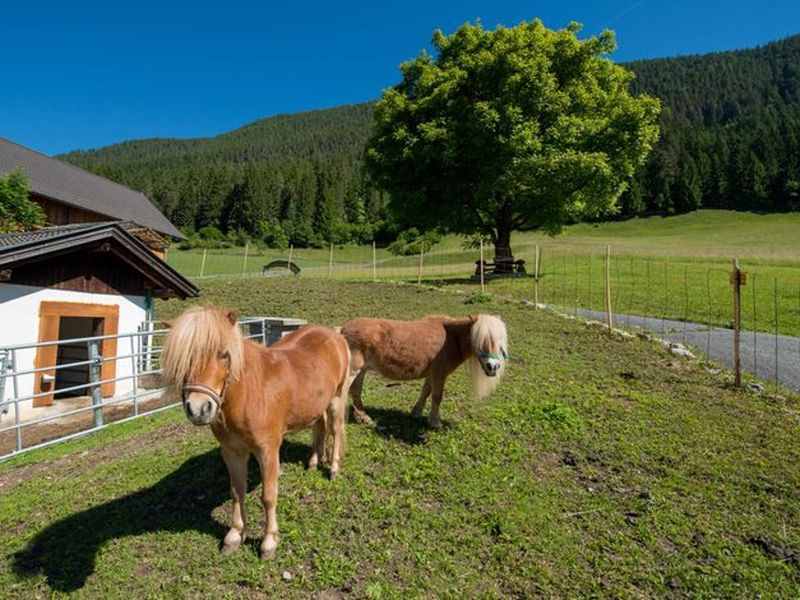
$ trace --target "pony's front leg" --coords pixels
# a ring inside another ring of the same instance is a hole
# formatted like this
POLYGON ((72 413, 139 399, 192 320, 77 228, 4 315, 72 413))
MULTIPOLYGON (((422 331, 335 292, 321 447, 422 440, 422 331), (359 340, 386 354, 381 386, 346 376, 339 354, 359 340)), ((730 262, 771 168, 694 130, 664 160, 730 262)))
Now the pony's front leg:
POLYGON ((411 414, 413 419, 421 419, 427 399, 431 392, 431 386, 430 379, 426 378, 423 385, 418 402, 414 406, 411 414))
POLYGON ((249 457, 248 453, 241 454, 222 446, 222 455, 230 476, 230 485, 232 501, 232 518, 231 527, 224 539, 221 550, 224 555, 229 555, 238 549, 245 537, 246 515, 245 501, 247 482, 247 462, 249 457))
POLYGON ((277 506, 280 438, 276 444, 271 444, 262 448, 258 458, 262 477, 262 500, 266 515, 266 521, 264 538, 260 548, 261 559, 271 558, 274 554, 278 544, 278 526, 276 514, 277 506))

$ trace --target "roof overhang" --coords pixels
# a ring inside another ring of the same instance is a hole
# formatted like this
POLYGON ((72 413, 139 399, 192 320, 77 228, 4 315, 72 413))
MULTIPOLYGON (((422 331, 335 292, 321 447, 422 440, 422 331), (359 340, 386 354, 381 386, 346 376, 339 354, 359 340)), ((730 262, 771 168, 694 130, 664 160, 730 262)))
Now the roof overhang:
POLYGON ((68 254, 79 253, 85 251, 111 252, 133 269, 142 275, 155 296, 163 298, 176 297, 184 298, 197 296, 199 292, 197 287, 153 253, 145 244, 131 235, 119 223, 105 223, 100 225, 78 229, 66 229, 63 233, 43 239, 35 239, 8 246, 0 246, 0 272, 68 254))

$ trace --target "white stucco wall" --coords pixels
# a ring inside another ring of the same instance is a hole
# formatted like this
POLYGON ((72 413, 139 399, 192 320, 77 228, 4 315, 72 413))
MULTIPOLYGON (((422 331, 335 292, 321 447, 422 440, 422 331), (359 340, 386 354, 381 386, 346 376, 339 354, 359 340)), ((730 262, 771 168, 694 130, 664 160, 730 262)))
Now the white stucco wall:
MULTIPOLYGON (((68 291, 30 286, 0 283, 0 348, 22 344, 37 343, 39 335, 39 310, 41 301, 53 301, 116 305, 119 311, 118 334, 136 332, 139 326, 146 318, 145 298, 140 296, 126 296, 68 291)), ((36 349, 17 350, 17 370, 33 369, 36 349)), ((34 375, 18 376, 19 397, 26 397, 34 392, 34 375)), ((132 374, 132 363, 129 358, 118 361, 116 368, 116 378, 132 374)), ((117 355, 131 355, 131 338, 119 338, 117 348, 117 355)), ((132 390, 132 380, 123 380, 116 383, 115 395, 125 394, 132 390)), ((11 378, 6 378, 3 400, 13 397, 13 383, 11 378)), ((32 405, 31 400, 20 404, 20 408, 27 409, 32 405)))

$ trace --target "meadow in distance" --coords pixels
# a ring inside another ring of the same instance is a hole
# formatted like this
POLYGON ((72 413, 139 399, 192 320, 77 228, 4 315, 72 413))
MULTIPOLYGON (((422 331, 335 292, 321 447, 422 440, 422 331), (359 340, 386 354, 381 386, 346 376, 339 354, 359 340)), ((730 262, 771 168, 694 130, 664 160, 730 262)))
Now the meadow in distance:
MULTIPOLYGON (((561 235, 553 237, 538 233, 516 233, 512 239, 514 256, 525 260, 529 278, 493 280, 486 289, 491 293, 520 299, 533 300, 533 266, 536 243, 541 251, 540 300, 569 312, 575 307, 604 310, 604 259, 607 245, 611 245, 613 310, 617 312, 694 321, 715 326, 731 326, 731 289, 728 277, 733 259, 739 259, 740 267, 749 273, 749 285, 743 288, 742 328, 775 333, 775 312, 779 334, 800 336, 800 270, 796 264, 800 251, 800 213, 764 214, 703 209, 686 215, 638 218, 620 222, 584 223, 566 227, 561 235)), ((302 269, 301 276, 347 280, 418 281, 420 256, 395 256, 382 247, 375 250, 376 266, 374 272, 372 246, 344 245, 333 248, 333 266, 329 270, 330 248, 291 248, 292 260, 302 269)), ((479 283, 471 280, 479 254, 478 249, 465 250, 463 237, 450 235, 424 253, 422 279, 428 284, 443 285, 471 293, 479 291, 479 283)), ((207 250, 204 266, 202 249, 180 250, 174 245, 168 252, 167 261, 187 277, 210 276, 242 274, 244 247, 207 250)), ((289 258, 290 249, 276 250, 253 245, 249 247, 245 273, 257 276, 266 263, 289 258)), ((491 249, 487 248, 485 257, 490 260, 491 249)))

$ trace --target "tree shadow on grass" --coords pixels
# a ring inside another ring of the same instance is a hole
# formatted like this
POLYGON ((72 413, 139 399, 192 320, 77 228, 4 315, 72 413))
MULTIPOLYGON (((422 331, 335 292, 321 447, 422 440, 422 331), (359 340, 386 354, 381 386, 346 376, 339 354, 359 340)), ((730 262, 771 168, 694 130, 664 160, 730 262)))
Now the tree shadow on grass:
MULTIPOLYGON (((173 532, 196 531, 221 540, 228 528, 213 519, 210 512, 229 500, 229 481, 227 471, 217 448, 186 460, 180 467, 152 486, 69 516, 50 525, 35 535, 25 548, 10 557, 13 570, 19 577, 32 577, 43 574, 50 588, 59 592, 73 592, 83 587, 94 571, 97 554, 109 540, 161 531, 173 532)), ((281 452, 281 462, 304 463, 310 450, 307 446, 285 440, 281 452)), ((255 460, 251 460, 248 479, 250 490, 260 484, 260 476, 255 460)))

